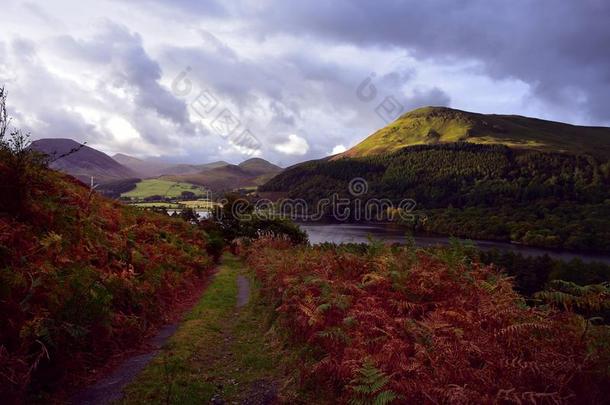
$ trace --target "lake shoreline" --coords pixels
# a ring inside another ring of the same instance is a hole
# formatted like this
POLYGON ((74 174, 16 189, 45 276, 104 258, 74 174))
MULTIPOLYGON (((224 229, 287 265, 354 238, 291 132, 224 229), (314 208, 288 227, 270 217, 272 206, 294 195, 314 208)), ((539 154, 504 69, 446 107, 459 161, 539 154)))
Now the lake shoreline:
MULTIPOLYGON (((405 236, 407 230, 399 224, 393 223, 332 223, 310 222, 296 222, 300 227, 308 233, 312 244, 327 242, 336 243, 367 243, 369 234, 374 238, 393 243, 404 243, 405 236)), ((580 259, 585 262, 598 262, 610 264, 610 254, 595 252, 571 251, 569 250, 537 247, 511 242, 472 239, 459 237, 455 239, 472 241, 480 250, 489 250, 510 251, 528 256, 542 256, 547 255, 552 258, 565 261, 580 259)), ((447 246, 451 237, 444 235, 437 235, 416 233, 412 235, 417 246, 428 247, 440 245, 447 246)))

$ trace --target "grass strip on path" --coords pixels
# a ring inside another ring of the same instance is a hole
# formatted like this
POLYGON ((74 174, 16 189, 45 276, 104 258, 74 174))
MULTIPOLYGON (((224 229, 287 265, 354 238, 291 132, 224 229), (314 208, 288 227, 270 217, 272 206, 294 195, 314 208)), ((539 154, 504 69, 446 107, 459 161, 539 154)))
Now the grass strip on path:
POLYGON ((286 381, 290 381, 281 362, 281 350, 271 337, 274 333, 267 333, 269 328, 268 313, 259 301, 257 287, 252 285, 250 302, 241 308, 236 308, 237 276, 243 272, 242 263, 233 255, 225 255, 217 274, 198 304, 186 318, 168 344, 125 391, 124 404, 154 403, 195 404, 223 401, 227 403, 268 403, 277 396, 278 390, 286 387, 286 381))

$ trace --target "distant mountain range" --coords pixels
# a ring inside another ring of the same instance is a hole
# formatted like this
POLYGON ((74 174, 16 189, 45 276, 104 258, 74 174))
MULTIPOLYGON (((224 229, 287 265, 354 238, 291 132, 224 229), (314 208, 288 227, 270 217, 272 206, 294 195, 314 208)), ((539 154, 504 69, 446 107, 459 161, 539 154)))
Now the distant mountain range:
POLYGON ((120 153, 113 155, 113 159, 137 173, 143 178, 152 178, 167 175, 175 175, 192 174, 206 170, 229 165, 228 162, 221 161, 198 165, 186 164, 172 164, 150 159, 141 159, 120 153))
POLYGON ((374 133, 352 148, 336 157, 360 157, 395 151, 408 146, 425 144, 429 145, 442 143, 463 142, 482 144, 501 144, 517 149, 531 149, 545 151, 577 153, 589 153, 596 156, 610 156, 610 128, 579 126, 514 115, 481 114, 442 107, 424 107, 406 113, 390 124, 374 133))
MULTIPOLYGON (((374 133, 346 152, 326 158, 331 161, 353 158, 361 158, 392 153, 414 145, 439 145, 451 143, 500 144, 515 150, 533 150, 574 154, 587 154, 604 159, 610 158, 610 128, 579 126, 514 115, 481 114, 442 107, 423 107, 404 114, 395 121, 374 133)), ((153 159, 142 159, 119 153, 111 157, 88 146, 80 147, 79 143, 69 139, 42 139, 32 143, 32 147, 53 157, 51 167, 72 175, 87 183, 93 175, 95 181, 102 183, 135 178, 159 178, 190 183, 207 187, 214 191, 224 191, 239 188, 250 188, 262 185, 275 178, 275 183, 271 182, 262 189, 278 191, 286 186, 285 178, 297 176, 291 186, 294 191, 300 187, 299 181, 302 164, 294 166, 281 177, 275 177, 283 169, 263 159, 254 158, 236 165, 223 161, 200 164, 172 164, 153 159), (73 149, 78 149, 76 153, 67 154, 73 149)), ((308 170, 302 180, 306 181, 317 173, 308 170)))
POLYGON ((264 183, 282 171, 283 169, 263 159, 257 158, 253 158, 243 162, 238 165, 227 164, 222 166, 207 168, 196 173, 163 176, 162 178, 170 180, 195 184, 207 187, 213 191, 224 191, 242 188, 254 188, 264 183))
POLYGON ((151 159, 141 159, 124 154, 115 154, 112 158, 104 153, 70 139, 42 139, 33 142, 31 147, 49 156, 51 168, 67 173, 86 183, 93 177, 96 182, 106 184, 123 184, 123 180, 130 180, 152 178, 159 178, 190 183, 203 186, 215 191, 227 191, 239 188, 255 187, 263 183, 284 169, 260 158, 253 158, 236 165, 221 161, 195 165, 191 164, 172 164, 151 159))

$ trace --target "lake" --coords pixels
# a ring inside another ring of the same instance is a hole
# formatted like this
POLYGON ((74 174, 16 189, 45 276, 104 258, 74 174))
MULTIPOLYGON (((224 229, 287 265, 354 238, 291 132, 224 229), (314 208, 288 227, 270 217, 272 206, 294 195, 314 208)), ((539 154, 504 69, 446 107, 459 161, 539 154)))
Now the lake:
MULTIPOLYGON (((299 223, 300 227, 308 233, 311 244, 327 242, 338 243, 367 243, 369 237, 392 243, 405 243, 405 229, 395 224, 333 224, 299 223)), ((530 247, 508 243, 490 241, 472 240, 482 250, 495 249, 519 253, 525 256, 542 256, 546 254, 552 258, 565 261, 579 258, 585 262, 602 262, 610 265, 610 256, 594 254, 572 252, 530 247)), ((444 246, 449 244, 449 238, 441 236, 414 236, 415 244, 421 247, 444 246)))

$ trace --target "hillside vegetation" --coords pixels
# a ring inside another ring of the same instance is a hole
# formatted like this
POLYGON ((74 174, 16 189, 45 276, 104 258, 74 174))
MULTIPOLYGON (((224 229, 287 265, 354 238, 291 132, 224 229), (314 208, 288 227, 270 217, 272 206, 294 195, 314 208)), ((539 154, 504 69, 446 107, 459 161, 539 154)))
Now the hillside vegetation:
POLYGON ((578 153, 588 153, 598 156, 610 157, 610 128, 578 126, 515 115, 480 114, 441 107, 424 107, 404 114, 392 123, 376 132, 340 156, 347 157, 367 156, 394 151, 407 146, 423 144, 432 144, 463 141, 482 144, 502 144, 515 148, 522 148, 548 151, 578 153))
POLYGON ((302 378, 306 386, 333 399, 332 403, 377 404, 404 403, 569 403, 602 403, 608 396, 608 327, 593 325, 578 315, 553 309, 553 305, 563 308, 608 308, 608 287, 603 285, 579 288, 566 283, 559 284, 567 289, 539 293, 539 302, 549 301, 547 306, 529 307, 513 289, 511 280, 491 267, 470 261, 460 245, 436 251, 417 250, 412 246, 390 248, 377 244, 355 249, 349 246, 292 247, 287 240, 261 239, 244 251, 247 261, 260 280, 262 294, 269 304, 277 324, 300 353, 302 378))
MULTIPOLYGON (((357 199, 383 198, 391 200, 396 206, 404 198, 415 199, 419 211, 410 225, 413 230, 480 239, 513 241, 536 246, 585 250, 610 251, 610 161, 588 155, 563 154, 535 151, 516 151, 503 145, 482 145, 460 142, 444 144, 411 146, 394 152, 365 157, 311 161, 289 168, 258 189, 265 192, 280 192, 288 197, 305 199, 314 210, 318 201, 335 193, 343 197, 352 197, 348 191, 349 180, 359 176, 368 182, 368 191, 357 199)), ((357 209, 354 205, 351 212, 354 217, 357 209)), ((326 217, 333 219, 329 211, 326 217)))
POLYGON ((172 312, 175 304, 201 285, 213 263, 206 251, 208 244, 206 234, 184 221, 124 206, 101 196, 71 177, 46 168, 42 158, 28 149, 24 137, 17 136, 10 140, 0 139, 0 250, 0 388, 0 398, 8 403, 27 396, 35 397, 63 386, 65 381, 84 377, 84 370, 101 366, 111 356, 135 345, 152 329, 164 322, 172 312))

